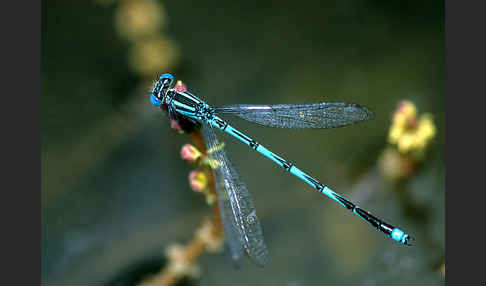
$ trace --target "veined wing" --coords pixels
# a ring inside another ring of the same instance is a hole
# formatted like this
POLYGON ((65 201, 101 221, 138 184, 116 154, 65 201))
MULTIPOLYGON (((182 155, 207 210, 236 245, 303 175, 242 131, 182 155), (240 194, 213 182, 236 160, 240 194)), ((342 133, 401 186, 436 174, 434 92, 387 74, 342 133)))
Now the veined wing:
POLYGON ((202 130, 206 145, 211 162, 217 192, 220 211, 222 219, 226 243, 229 246, 232 257, 235 261, 240 260, 244 249, 256 264, 263 265, 267 263, 268 251, 264 241, 263 234, 252 199, 245 185, 227 157, 226 153, 219 142, 213 129, 210 125, 203 124, 202 130))
POLYGON ((253 105, 245 104, 229 105, 215 108, 215 111, 220 114, 232 114, 253 123, 271 127, 284 128, 329 128, 340 127, 353 124, 373 118, 373 113, 367 108, 358 104, 343 102, 320 102, 318 103, 296 104, 260 105, 253 105))

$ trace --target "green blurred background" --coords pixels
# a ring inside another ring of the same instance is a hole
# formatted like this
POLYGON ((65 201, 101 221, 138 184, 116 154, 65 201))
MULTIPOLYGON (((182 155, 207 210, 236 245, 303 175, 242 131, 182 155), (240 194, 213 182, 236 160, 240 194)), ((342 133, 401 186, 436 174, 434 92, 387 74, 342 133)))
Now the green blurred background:
POLYGON ((199 260, 201 273, 198 279, 184 281, 191 285, 406 285, 444 285, 445 242, 444 233, 445 120, 444 79, 444 1, 306 1, 108 1, 50 1, 42 1, 41 83, 42 170, 42 285, 129 285, 123 277, 158 262, 166 246, 174 242, 187 243, 204 217, 210 213, 203 197, 190 191, 187 176, 194 167, 180 159, 179 148, 190 139, 172 130, 164 113, 152 107, 149 101, 149 91, 156 76, 169 71, 193 92, 214 106, 236 103, 289 103, 323 101, 348 101, 363 104, 374 111, 375 117, 372 121, 337 129, 306 131, 264 128, 233 118, 227 118, 234 125, 316 177, 336 191, 354 200, 377 216, 404 229, 416 237, 416 247, 403 247, 374 230, 338 205, 226 135, 221 135, 231 157, 253 196, 270 252, 269 264, 262 269, 246 260, 239 270, 232 266, 228 252, 203 255, 199 260), (432 113, 437 132, 420 167, 406 180, 395 183, 384 180, 377 167, 378 159, 387 147, 388 132, 396 105, 403 99, 411 100, 420 112, 432 113))

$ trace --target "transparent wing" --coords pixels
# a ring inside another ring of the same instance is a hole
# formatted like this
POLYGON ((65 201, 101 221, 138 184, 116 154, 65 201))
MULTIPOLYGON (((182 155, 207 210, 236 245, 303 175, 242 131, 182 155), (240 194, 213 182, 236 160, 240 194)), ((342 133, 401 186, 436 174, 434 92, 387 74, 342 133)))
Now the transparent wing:
POLYGON ((331 128, 344 126, 353 124, 373 118, 373 113, 367 108, 358 104, 343 102, 318 102, 320 103, 296 104, 262 105, 250 105, 246 104, 230 105, 215 108, 215 111, 220 114, 232 114, 253 123, 271 127, 284 128, 331 128))
POLYGON ((268 256, 268 251, 264 241, 263 234, 252 199, 245 185, 227 157, 227 156, 212 127, 203 123, 202 130, 212 167, 223 225, 227 245, 229 246, 232 257, 235 261, 240 260, 244 249, 254 262, 260 265, 266 264, 268 256))

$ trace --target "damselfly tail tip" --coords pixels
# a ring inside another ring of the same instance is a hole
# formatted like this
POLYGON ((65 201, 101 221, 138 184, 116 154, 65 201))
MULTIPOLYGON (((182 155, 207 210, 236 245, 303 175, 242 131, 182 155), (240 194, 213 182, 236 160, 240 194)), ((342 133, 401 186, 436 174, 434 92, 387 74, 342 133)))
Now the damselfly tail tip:
POLYGON ((411 236, 408 236, 404 243, 404 244, 408 246, 412 246, 415 245, 411 243, 414 242, 415 240, 415 238, 411 236))
POLYGON ((403 231, 397 228, 394 228, 391 233, 390 236, 395 241, 405 245, 409 246, 413 245, 410 243, 415 240, 414 238, 403 231))

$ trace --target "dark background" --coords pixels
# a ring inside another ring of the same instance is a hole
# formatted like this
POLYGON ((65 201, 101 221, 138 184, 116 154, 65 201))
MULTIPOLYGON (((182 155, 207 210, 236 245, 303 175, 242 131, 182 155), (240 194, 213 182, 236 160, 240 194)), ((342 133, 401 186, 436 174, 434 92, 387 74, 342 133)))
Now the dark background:
POLYGON ((195 93, 212 105, 239 103, 283 103, 323 101, 350 101, 366 105, 374 111, 375 120, 341 129, 305 131, 264 128, 228 117, 233 124, 339 192, 359 202, 362 207, 391 223, 400 226, 417 238, 416 247, 404 247, 385 237, 332 201, 324 197, 232 138, 222 135, 231 157, 253 196, 270 251, 269 264, 262 269, 246 261, 241 269, 234 269, 227 254, 204 254, 198 262, 202 271, 199 279, 190 283, 201 285, 356 285, 436 285, 444 282, 440 269, 444 261, 444 143, 445 110, 444 89, 444 4, 440 1, 214 1, 158 1, 166 20, 157 33, 173 42, 178 57, 167 58, 167 69, 151 73, 134 67, 130 56, 137 41, 123 36, 116 21, 124 3, 105 1, 50 1, 42 1, 41 83, 42 213, 42 281, 44 285, 107 285, 132 266, 160 254, 172 242, 187 242, 209 211, 202 197, 189 190, 187 175, 194 167, 180 160, 179 149, 189 139, 172 131, 164 114, 151 106, 148 100, 151 81, 164 72, 171 72, 195 93), (438 130, 421 169, 405 183, 385 184, 373 180, 378 158, 387 145, 386 140, 391 116, 398 102, 404 99, 413 100, 420 112, 431 112, 438 130))

